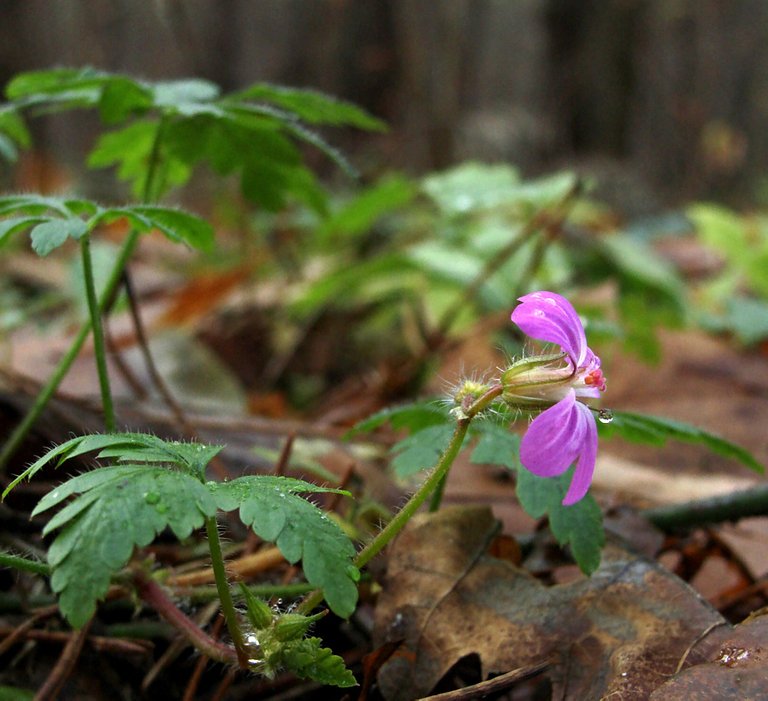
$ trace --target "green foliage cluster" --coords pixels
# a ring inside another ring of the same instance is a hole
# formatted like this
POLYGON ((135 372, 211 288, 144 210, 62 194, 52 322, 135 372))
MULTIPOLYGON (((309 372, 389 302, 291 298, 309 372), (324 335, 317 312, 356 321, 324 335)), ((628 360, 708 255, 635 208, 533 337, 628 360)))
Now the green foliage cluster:
MULTIPOLYGON (((509 310, 517 296, 531 289, 567 289, 611 283, 617 291, 615 306, 589 309, 590 332, 616 337, 646 358, 658 359, 657 324, 681 324, 689 310, 684 283, 643 238, 625 230, 597 233, 602 212, 585 194, 583 184, 570 172, 527 181, 511 166, 468 163, 418 179, 390 173, 344 197, 331 198, 302 158, 305 145, 315 148, 348 173, 354 170, 316 129, 330 126, 382 130, 383 124, 355 106, 312 91, 259 84, 225 95, 212 83, 199 79, 151 82, 89 68, 36 71, 17 76, 6 88, 7 103, 0 105, 0 155, 12 162, 31 141, 25 118, 73 109, 94 109, 108 130, 98 137, 86 160, 88 168, 114 168, 118 179, 128 184, 137 202, 113 207, 77 197, 18 194, 0 197, 0 246, 18 232, 29 231, 33 251, 44 257, 71 240, 81 242, 84 270, 92 264, 87 243, 92 233, 122 219, 130 229, 110 276, 114 289, 137 236, 153 231, 207 253, 215 250, 213 227, 193 214, 155 203, 205 164, 219 177, 236 176, 242 195, 276 231, 263 212, 275 212, 301 243, 285 263, 277 249, 269 253, 278 266, 291 265, 291 284, 283 284, 284 316, 300 326, 329 310, 360 311, 355 334, 369 334, 390 357, 402 349, 430 353, 446 338, 490 313, 509 310)), ((207 480, 206 468, 221 448, 130 432, 77 437, 52 449, 13 480, 4 493, 42 469, 93 453, 102 466, 67 480, 40 500, 32 515, 50 514, 43 534, 52 537, 48 553, 52 589, 72 626, 84 626, 111 584, 130 566, 133 553, 167 530, 182 541, 203 525, 210 535, 218 512, 236 512, 241 522, 264 540, 275 543, 289 563, 300 563, 307 581, 319 590, 333 613, 348 618, 357 606, 359 572, 354 545, 335 521, 301 495, 341 491, 290 478, 252 475, 221 482, 207 480)), ((601 511, 590 495, 568 508, 561 505, 571 474, 551 479, 536 478, 519 465, 519 439, 500 410, 470 423, 471 462, 497 465, 514 472, 519 503, 535 518, 547 518, 553 534, 587 574, 597 569, 604 540, 601 511)), ((768 307, 757 297, 767 295, 768 230, 760 220, 754 227, 715 208, 700 206, 688 211, 703 240, 724 255, 729 267, 700 294, 708 302, 725 291, 733 301, 710 320, 749 342, 768 336, 768 307)), ((270 676, 283 669, 324 684, 351 686, 356 682, 342 660, 307 633, 318 616, 277 612, 243 589, 250 629, 245 637, 252 669, 270 676)), ((455 418, 443 404, 420 403, 382 411, 357 426, 357 432, 372 431, 386 423, 407 434, 392 447, 392 468, 399 478, 409 478, 436 464, 454 434, 455 418)), ((718 437, 681 423, 633 414, 617 414, 600 432, 657 445, 669 439, 703 444, 717 454, 762 470, 751 454, 718 437)), ((92 270, 88 302, 97 357, 100 353, 98 319, 110 296, 109 287, 95 300, 92 270)), ((109 389, 105 373, 100 373, 106 415, 109 389)), ((226 618, 226 587, 220 594, 226 618)))
MULTIPOLYGON (((473 446, 469 456, 472 463, 498 466, 512 471, 516 479, 516 495, 523 509, 534 518, 547 518, 552 532, 560 545, 568 546, 575 561, 584 573, 591 574, 598 568, 605 539, 601 510, 590 493, 574 505, 565 506, 561 503, 571 481, 572 468, 556 478, 544 478, 534 475, 523 468, 519 459, 520 437, 509 426, 513 419, 505 407, 498 405, 470 425, 467 435, 473 446)), ((400 477, 410 477, 432 466, 450 438, 455 421, 446 405, 436 400, 402 405, 385 409, 360 422, 352 434, 371 432, 387 424, 393 429, 408 434, 392 445, 392 469, 400 477)), ((716 435, 685 423, 664 418, 627 412, 611 412, 610 419, 598 422, 600 435, 604 438, 618 438, 653 445, 662 445, 668 440, 703 445, 716 454, 739 462, 758 473, 765 469, 748 451, 716 435)))

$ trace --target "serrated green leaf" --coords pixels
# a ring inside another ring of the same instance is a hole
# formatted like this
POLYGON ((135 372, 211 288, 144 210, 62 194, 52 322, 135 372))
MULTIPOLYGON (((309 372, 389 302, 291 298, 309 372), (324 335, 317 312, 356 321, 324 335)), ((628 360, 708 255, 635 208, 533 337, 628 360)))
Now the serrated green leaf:
MULTIPOLYGON (((186 471, 197 478, 202 478, 207 465, 216 454, 221 451, 222 446, 210 446, 193 442, 167 441, 150 434, 134 433, 114 433, 110 434, 93 434, 73 438, 53 448, 29 466, 7 486, 3 493, 2 499, 23 479, 30 479, 47 464, 55 461, 56 468, 65 462, 90 452, 98 452, 97 457, 114 459, 119 462, 142 462, 175 466, 186 471)), ((64 498, 70 494, 62 492, 64 498)))
POLYGON ((396 454, 391 463, 396 475, 400 477, 407 477, 427 468, 434 466, 450 440, 455 429, 449 422, 430 426, 413 433, 393 446, 391 451, 396 454))
POLYGON ((666 418, 636 413, 614 411, 610 423, 598 423, 600 437, 609 438, 617 436, 630 441, 660 446, 665 444, 668 439, 677 440, 682 442, 702 445, 717 455, 736 460, 760 474, 764 473, 764 466, 747 450, 719 436, 692 425, 666 418))
POLYGON ((267 102, 290 112, 300 119, 311 124, 341 126, 346 125, 368 130, 382 131, 386 128, 386 124, 353 104, 339 100, 314 90, 304 90, 266 84, 256 84, 227 97, 230 102, 238 102, 250 100, 267 102))
POLYGON ((354 546, 338 525, 318 508, 297 494, 317 492, 338 492, 339 490, 323 488, 298 480, 269 476, 246 476, 224 483, 208 483, 220 509, 230 511, 239 508, 240 519, 264 540, 275 543, 290 563, 301 561, 303 570, 308 581, 321 589, 329 606, 337 615, 346 618, 353 612, 357 601, 356 571, 352 559, 355 553, 354 546))
POLYGON ((286 669, 302 679, 311 679, 321 684, 342 687, 356 686, 357 683, 351 671, 347 669, 342 658, 334 654, 330 649, 322 647, 322 642, 320 638, 313 637, 301 640, 286 646, 282 654, 282 662, 286 669))
POLYGON ((36 194, 22 194, 20 195, 11 195, 0 197, 0 215, 15 212, 23 213, 31 215, 42 215, 54 212, 63 217, 68 217, 72 214, 66 205, 64 199, 36 194))
POLYGON ((46 531, 62 529, 49 548, 48 561, 53 569, 51 588, 59 594, 59 605, 62 612, 73 627, 80 627, 92 616, 97 601, 105 594, 112 576, 128 562, 134 547, 147 545, 167 526, 181 539, 203 524, 205 518, 215 515, 216 506, 212 495, 200 481, 185 473, 164 468, 142 465, 122 465, 105 468, 76 477, 58 488, 61 492, 37 506, 39 513, 61 502, 63 495, 80 494, 53 518, 46 531))
POLYGON ((40 256, 45 256, 63 244, 68 238, 79 239, 88 232, 89 228, 86 222, 78 218, 70 218, 66 219, 50 219, 35 226, 30 233, 33 250, 40 256))
POLYGON ((592 574, 599 566, 602 548, 605 542, 605 536, 602 519, 602 512, 592 496, 588 494, 576 503, 569 506, 563 506, 561 502, 567 492, 572 476, 572 468, 557 477, 545 478, 534 475, 524 468, 520 468, 517 473, 516 494, 523 509, 534 518, 548 516, 551 531, 561 546, 570 545, 572 555, 581 570, 586 574, 592 574))
POLYGON ((482 464, 500 465, 512 469, 520 468, 519 455, 520 437, 508 428, 488 421, 474 422, 471 428, 472 433, 479 435, 479 439, 469 458, 473 463, 482 464))

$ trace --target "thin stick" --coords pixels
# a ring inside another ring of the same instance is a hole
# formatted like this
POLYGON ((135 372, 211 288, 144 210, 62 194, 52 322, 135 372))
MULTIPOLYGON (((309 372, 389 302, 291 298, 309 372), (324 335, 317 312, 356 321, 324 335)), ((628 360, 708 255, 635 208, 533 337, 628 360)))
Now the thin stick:
POLYGON ((43 684, 34 696, 34 701, 52 701, 57 698, 61 689, 72 672, 79 656, 91 625, 89 620, 81 629, 72 632, 57 662, 43 684))
POLYGON ((527 665, 490 679, 464 688, 437 694, 422 698, 417 701, 462 701, 473 699, 483 698, 488 695, 498 693, 507 689, 517 682, 540 673, 550 666, 551 660, 527 665))

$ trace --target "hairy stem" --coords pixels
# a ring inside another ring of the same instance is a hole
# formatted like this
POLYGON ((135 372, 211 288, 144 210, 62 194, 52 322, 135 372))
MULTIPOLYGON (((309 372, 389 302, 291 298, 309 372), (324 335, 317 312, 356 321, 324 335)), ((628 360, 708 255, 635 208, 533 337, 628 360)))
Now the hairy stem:
POLYGON ((10 568, 45 576, 50 575, 51 570, 50 566, 43 562, 32 560, 22 556, 15 555, 5 552, 0 552, 0 567, 10 568))
POLYGON ((146 576, 143 572, 135 570, 135 580, 140 597, 186 638, 193 646, 210 659, 227 664, 236 664, 239 660, 238 656, 232 648, 212 638, 182 612, 167 595, 156 581, 146 576))
POLYGON ((81 255, 87 304, 89 311, 93 339, 95 359, 99 381, 104 416, 105 430, 110 433, 115 431, 116 421, 107 365, 103 329, 101 319, 101 309, 97 297, 93 273, 92 259, 90 249, 90 235, 86 234, 80 238, 81 255))
POLYGON ((221 609, 236 651, 238 660, 241 667, 246 668, 248 656, 245 650, 243 636, 233 602, 227 579, 218 528, 215 516, 206 518, 205 523, 213 571, 221 605, 221 609))
MULTIPOLYGON (((470 423, 474 417, 485 409, 503 393, 503 387, 499 384, 492 386, 468 408, 464 410, 462 416, 458 418, 455 430, 447 447, 423 483, 402 508, 389 522, 356 556, 355 565, 360 569, 386 547, 404 527, 430 495, 443 484, 451 467, 462 448, 470 423)), ((322 600, 322 592, 318 590, 308 596, 297 609, 304 614, 310 611, 322 600)))

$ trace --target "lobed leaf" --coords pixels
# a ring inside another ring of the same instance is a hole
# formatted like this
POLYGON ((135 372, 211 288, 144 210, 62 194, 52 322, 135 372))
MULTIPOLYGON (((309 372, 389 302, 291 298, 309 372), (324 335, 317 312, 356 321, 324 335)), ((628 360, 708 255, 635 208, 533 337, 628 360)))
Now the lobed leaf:
POLYGON ((351 671, 346 668, 344 661, 340 656, 334 655, 330 649, 322 647, 322 639, 314 637, 303 639, 285 647, 282 656, 282 662, 286 669, 302 679, 310 679, 321 684, 342 687, 349 687, 358 685, 351 671))
POLYGON ((563 546, 570 545, 572 555, 581 570, 588 575, 592 574, 599 566, 602 548, 605 542, 605 534, 602 521, 602 512, 590 493, 573 505, 565 506, 561 503, 569 487, 573 470, 569 469, 560 476, 548 478, 539 477, 522 468, 517 471, 516 495, 523 509, 534 518, 548 516, 550 528, 557 541, 563 546))
POLYGON ((392 451, 395 455, 391 464, 396 474, 400 477, 407 477, 427 468, 434 466, 450 440, 455 429, 452 423, 445 422, 423 428, 400 440, 392 447, 392 451))
POLYGON ((319 487, 300 480, 270 476, 246 476, 228 482, 207 484, 219 508, 227 512, 239 508, 240 519, 264 540, 275 543, 289 562, 293 564, 301 560, 304 573, 308 581, 322 590, 329 607, 339 616, 346 618, 354 611, 358 596, 356 583, 359 575, 352 559, 355 553, 353 544, 336 523, 317 507, 297 494, 302 493, 329 492, 347 494, 339 490, 319 487))
POLYGON ((73 478, 42 499, 33 513, 38 514, 60 503, 69 496, 79 495, 53 517, 44 530, 45 534, 61 529, 48 550, 48 561, 53 570, 50 587, 59 595, 59 607, 72 626, 81 628, 93 614, 97 602, 107 591, 111 577, 127 563, 134 548, 147 545, 168 526, 179 539, 184 538, 217 512, 214 499, 204 484, 187 473, 148 465, 122 465, 104 468, 73 478))
POLYGON ((150 434, 136 433, 112 433, 110 434, 93 434, 73 438, 53 448, 30 465, 7 486, 2 495, 3 499, 22 479, 31 479, 37 472, 48 464, 55 461, 55 468, 67 461, 90 452, 97 452, 96 458, 111 458, 121 462, 144 462, 149 464, 172 465, 189 473, 198 478, 202 478, 207 464, 223 447, 212 446, 191 442, 167 441, 150 434))
POLYGON ((688 443, 703 445, 715 454, 738 461, 747 467, 761 474, 764 473, 764 466, 747 450, 719 436, 692 425, 666 418, 636 413, 612 411, 613 418, 610 422, 598 424, 601 436, 608 438, 616 436, 635 442, 660 446, 670 439, 688 443))
POLYGON ((520 437, 506 426, 489 421, 481 421, 472 424, 471 431, 475 434, 479 435, 479 439, 471 454, 470 459, 472 463, 499 465, 511 469, 516 469, 520 467, 519 455, 520 437))

